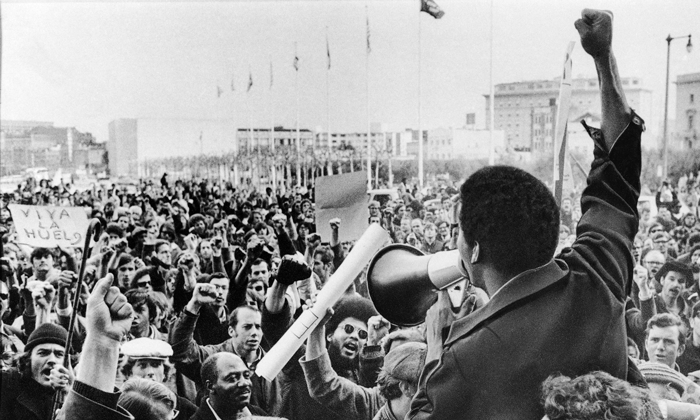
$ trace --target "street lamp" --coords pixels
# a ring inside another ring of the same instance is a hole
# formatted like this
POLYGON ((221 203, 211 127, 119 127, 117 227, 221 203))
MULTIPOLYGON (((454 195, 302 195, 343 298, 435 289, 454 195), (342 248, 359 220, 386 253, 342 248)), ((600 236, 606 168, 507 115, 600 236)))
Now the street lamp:
POLYGON ((664 178, 668 178, 668 139, 667 135, 668 115, 669 79, 670 55, 670 48, 671 42, 675 39, 681 39, 688 38, 688 42, 686 46, 687 51, 689 54, 692 50, 691 34, 687 35, 688 36, 673 37, 669 34, 666 39, 667 43, 667 63, 666 82, 665 101, 664 120, 663 143, 664 164, 664 168, 663 172, 664 178))

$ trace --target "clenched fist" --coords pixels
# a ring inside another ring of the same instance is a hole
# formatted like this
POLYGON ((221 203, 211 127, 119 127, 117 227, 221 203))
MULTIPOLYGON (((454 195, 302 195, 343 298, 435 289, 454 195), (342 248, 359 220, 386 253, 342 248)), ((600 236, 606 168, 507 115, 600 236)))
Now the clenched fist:
POLYGON ((290 285, 297 281, 306 279, 311 276, 311 269, 301 258, 289 255, 285 255, 282 259, 278 270, 277 281, 285 285, 290 285))
POLYGON ((586 52, 594 58, 606 55, 611 51, 612 37, 612 28, 613 16, 612 12, 608 11, 589 9, 582 10, 582 17, 575 22, 575 27, 580 34, 582 46, 586 52))
POLYGON ((126 297, 120 292, 118 287, 112 286, 113 280, 112 274, 109 274, 97 282, 87 301, 86 318, 87 322, 86 326, 87 334, 92 337, 99 337, 111 339, 118 343, 122 338, 130 329, 134 312, 132 307, 127 301, 126 297))

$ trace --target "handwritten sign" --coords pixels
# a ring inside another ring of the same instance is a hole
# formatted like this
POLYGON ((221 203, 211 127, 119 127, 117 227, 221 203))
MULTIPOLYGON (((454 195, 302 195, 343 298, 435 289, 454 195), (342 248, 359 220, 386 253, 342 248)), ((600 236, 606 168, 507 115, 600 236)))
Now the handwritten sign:
POLYGON ((67 207, 37 206, 10 204, 8 207, 12 215, 18 237, 18 243, 25 244, 35 247, 78 246, 83 246, 84 238, 89 224, 85 210, 78 207, 67 207))

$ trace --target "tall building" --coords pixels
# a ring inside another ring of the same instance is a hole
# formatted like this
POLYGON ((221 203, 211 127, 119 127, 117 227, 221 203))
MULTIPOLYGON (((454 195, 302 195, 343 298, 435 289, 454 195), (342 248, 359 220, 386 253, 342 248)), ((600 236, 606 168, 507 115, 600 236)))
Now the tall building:
MULTIPOLYGON (((505 132, 506 147, 518 151, 528 151, 546 153, 551 152, 556 128, 556 113, 560 82, 560 77, 552 80, 538 80, 499 84, 495 86, 494 120, 495 128, 505 132)), ((569 116, 582 115, 587 113, 601 115, 598 79, 573 79, 572 86, 571 108, 569 116)), ((623 78, 622 83, 629 105, 647 120, 648 126, 651 118, 652 106, 651 91, 642 87, 641 78, 623 78)), ((490 114, 490 95, 483 95, 486 99, 486 113, 487 129, 489 128, 490 114)))
POLYGON ((678 75, 676 82, 676 126, 675 135, 671 144, 675 147, 682 149, 700 148, 700 73, 690 73, 692 74, 678 75))

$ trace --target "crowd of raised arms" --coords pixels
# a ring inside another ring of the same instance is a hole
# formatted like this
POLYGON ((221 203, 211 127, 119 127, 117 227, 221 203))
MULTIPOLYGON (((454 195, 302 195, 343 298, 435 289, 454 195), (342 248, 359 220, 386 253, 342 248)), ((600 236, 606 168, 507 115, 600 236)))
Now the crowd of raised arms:
POLYGON ((375 222, 388 232, 392 242, 410 245, 428 255, 458 249, 466 279, 456 306, 444 289, 420 326, 396 326, 378 314, 369 296, 364 269, 272 381, 256 374, 256 366, 314 300, 354 247, 354 241, 340 241, 345 222, 339 217, 330 220, 330 238, 318 235, 313 185, 257 189, 209 179, 141 180, 135 192, 122 191, 112 185, 76 193, 67 185, 29 179, 1 198, 2 252, 0 279, 0 333, 2 356, 0 419, 221 419, 274 417, 295 420, 335 419, 508 418, 591 419, 695 419, 700 413, 700 179, 695 173, 662 183, 653 201, 636 203, 640 193, 637 148, 644 124, 615 89, 617 69, 611 47, 612 15, 587 9, 576 24, 583 46, 598 66, 603 102, 602 129, 587 128, 598 146, 586 189, 556 202, 545 186, 527 173, 510 167, 483 168, 460 185, 441 181, 423 189, 401 182, 396 197, 367 203, 367 226, 375 222), (19 242, 8 204, 80 207, 103 228, 82 268, 82 247, 33 248, 19 242), (69 323, 75 310, 78 316, 67 346, 69 323), (547 334, 533 346, 528 339, 547 334))

